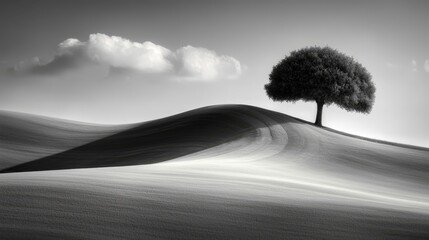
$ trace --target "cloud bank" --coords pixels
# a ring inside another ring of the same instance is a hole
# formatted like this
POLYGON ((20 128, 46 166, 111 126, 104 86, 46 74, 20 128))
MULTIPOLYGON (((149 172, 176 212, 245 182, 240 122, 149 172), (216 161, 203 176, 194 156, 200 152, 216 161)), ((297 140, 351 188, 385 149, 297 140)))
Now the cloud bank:
POLYGON ((77 39, 71 38, 66 40, 59 44, 54 57, 50 60, 46 62, 42 62, 39 58, 35 58, 29 61, 23 62, 15 66, 12 71, 16 73, 53 74, 76 68, 77 67, 92 64, 102 65, 114 69, 121 69, 121 71, 128 71, 140 73, 163 74, 172 78, 181 80, 198 81, 207 81, 219 79, 231 79, 236 78, 242 74, 242 67, 239 61, 231 56, 219 55, 215 52, 206 48, 194 47, 189 45, 173 51, 161 46, 148 41, 142 43, 138 42, 133 42, 127 39, 117 36, 109 36, 105 34, 97 33, 90 35, 88 40, 83 42, 77 39))

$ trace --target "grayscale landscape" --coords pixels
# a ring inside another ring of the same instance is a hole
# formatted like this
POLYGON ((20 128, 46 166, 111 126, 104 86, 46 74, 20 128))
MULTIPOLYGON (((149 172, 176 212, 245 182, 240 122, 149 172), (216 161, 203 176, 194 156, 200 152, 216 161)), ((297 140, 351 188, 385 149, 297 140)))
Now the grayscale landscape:
POLYGON ((76 0, 2 0, 0 11, 0 240, 47 239, 84 239, 88 240, 139 239, 236 239, 249 240, 253 239, 400 240, 429 239, 429 31, 429 0, 215 0, 108 0, 98 1, 76 0))
POLYGON ((1 129, 11 129, 1 132, 1 145, 2 159, 13 159, 17 164, 1 161, 2 173, 0 177, 0 232, 3 239, 59 239, 274 239, 381 239, 423 239, 429 235, 429 174, 429 149, 386 143, 379 143, 324 129, 280 113, 245 105, 217 105, 198 109, 162 119, 123 126, 99 126, 7 112, 2 112, 1 129))

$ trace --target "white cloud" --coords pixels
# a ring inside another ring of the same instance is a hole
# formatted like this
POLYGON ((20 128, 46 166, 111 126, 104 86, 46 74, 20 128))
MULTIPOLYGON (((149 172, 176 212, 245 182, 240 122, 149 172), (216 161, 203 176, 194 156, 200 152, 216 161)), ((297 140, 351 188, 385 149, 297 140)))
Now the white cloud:
POLYGON ((239 62, 235 58, 228 56, 219 56, 213 51, 203 48, 198 48, 190 46, 186 46, 181 48, 176 51, 175 55, 178 62, 178 72, 180 78, 185 78, 191 80, 209 80, 223 77, 226 78, 233 78, 238 77, 241 73, 241 66, 239 62))
POLYGON ((16 72, 53 73, 59 70, 63 70, 75 67, 82 63, 90 62, 109 67, 135 71, 143 73, 150 73, 163 74, 178 79, 197 81, 206 81, 220 79, 229 79, 238 77, 242 71, 241 63, 236 59, 230 56, 217 55, 214 51, 199 47, 186 46, 179 49, 174 52, 166 48, 148 41, 142 43, 138 42, 133 42, 127 39, 117 36, 110 36, 99 33, 90 35, 88 40, 83 42, 77 39, 71 38, 64 41, 58 45, 57 53, 51 60, 44 64, 38 59, 19 64, 14 68, 16 72))
POLYGON ((425 66, 423 66, 425 71, 428 72, 429 72, 429 59, 427 60, 425 60, 424 65, 425 66))
POLYGON ((59 44, 58 47, 57 54, 60 55, 72 55, 76 53, 77 51, 81 51, 85 46, 85 43, 79 41, 78 39, 77 39, 72 38, 68 39, 59 44))
POLYGON ((135 42, 131 42, 130 40, 115 36, 108 36, 104 34, 91 34, 87 43, 87 53, 90 58, 95 61, 112 67, 125 68, 147 72, 164 72, 172 70, 173 66, 169 59, 171 56, 171 51, 163 47, 148 41, 143 43, 135 42))

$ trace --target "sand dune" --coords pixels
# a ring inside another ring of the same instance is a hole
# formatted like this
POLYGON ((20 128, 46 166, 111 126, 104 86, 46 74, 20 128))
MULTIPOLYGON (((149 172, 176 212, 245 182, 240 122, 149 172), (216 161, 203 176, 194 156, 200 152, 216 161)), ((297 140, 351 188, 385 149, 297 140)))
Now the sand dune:
MULTIPOLYGON (((0 235, 7 239, 36 238, 47 239, 286 239, 424 239, 429 237, 429 153, 427 149, 372 142, 322 129, 282 114, 250 106, 234 105, 223 105, 199 109, 163 119, 137 125, 113 129, 103 137, 94 133, 106 130, 93 128, 77 135, 94 137, 92 141, 77 147, 69 145, 67 150, 48 156, 36 157, 32 160, 18 161, 13 166, 6 158, 8 168, 0 176, 0 235)), ((56 135, 57 129, 49 126, 42 133, 61 138, 61 134, 56 135)), ((19 145, 19 139, 13 142, 7 138, 8 146, 19 145)), ((59 149, 47 142, 47 147, 59 149)), ((20 124, 11 124, 19 130, 20 124)), ((33 128, 26 128, 30 135, 33 128)))
POLYGON ((131 127, 132 125, 113 126, 89 124, 56 119, 15 112, 0 111, 0 170, 16 165, 61 152, 93 141, 102 138, 131 127))
MULTIPOLYGON (((224 108, 209 107, 187 112, 170 117, 142 124, 126 130, 73 149, 30 162, 15 166, 6 170, 8 172, 65 169, 99 167, 133 165, 159 162, 169 160, 206 149, 235 139, 239 139, 258 128, 275 123, 270 122, 257 112, 235 106, 224 108)), ((58 129, 52 129, 54 134, 58 129)))

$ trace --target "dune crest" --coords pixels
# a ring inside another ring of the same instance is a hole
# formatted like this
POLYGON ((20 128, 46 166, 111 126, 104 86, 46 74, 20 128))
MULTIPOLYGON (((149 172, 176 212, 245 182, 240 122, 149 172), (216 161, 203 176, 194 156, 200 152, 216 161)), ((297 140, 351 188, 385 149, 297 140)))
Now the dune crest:
MULTIPOLYGON (((259 135, 263 127, 282 129, 275 125, 294 120, 288 116, 249 106, 230 106, 215 106, 198 109, 162 119, 146 122, 108 136, 69 150, 14 166, 2 171, 5 172, 15 172, 81 168, 102 167, 134 165, 145 164, 167 161, 239 139, 246 138, 251 142, 259 141, 265 134, 259 135)), ((271 130, 272 134, 277 134, 279 138, 287 137, 284 131, 271 130)), ((58 131, 54 128, 51 132, 58 131)))

